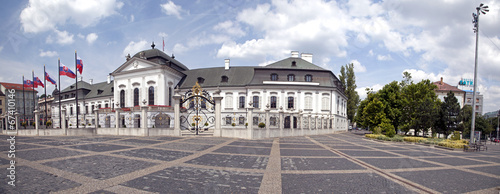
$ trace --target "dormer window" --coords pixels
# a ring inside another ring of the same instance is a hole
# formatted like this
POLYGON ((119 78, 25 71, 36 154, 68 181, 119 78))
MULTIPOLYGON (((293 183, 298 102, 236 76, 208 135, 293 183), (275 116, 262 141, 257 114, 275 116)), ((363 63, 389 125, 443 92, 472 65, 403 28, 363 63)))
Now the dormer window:
POLYGON ((224 76, 221 77, 221 82, 228 82, 228 77, 224 75, 224 76))
POLYGON ((271 81, 278 81, 278 74, 274 73, 272 74, 271 75, 271 81))
POLYGON ((98 95, 102 94, 103 92, 103 90, 98 90, 98 95))
POLYGON ((288 80, 289 81, 295 81, 295 75, 294 74, 290 74, 287 76, 288 80))
POLYGON ((291 65, 292 67, 296 67, 296 61, 292 61, 291 65))
POLYGON ((305 82, 312 82, 312 75, 311 75, 307 74, 309 75, 305 75, 305 82))
POLYGON ((205 79, 201 77, 199 77, 198 76, 197 81, 199 84, 203 84, 205 79))

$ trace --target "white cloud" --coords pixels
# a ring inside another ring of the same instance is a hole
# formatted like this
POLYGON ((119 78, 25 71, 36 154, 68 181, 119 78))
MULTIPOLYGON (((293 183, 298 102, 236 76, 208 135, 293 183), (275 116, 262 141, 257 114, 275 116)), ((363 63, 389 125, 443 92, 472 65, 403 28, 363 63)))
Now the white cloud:
POLYGON ((229 21, 222 22, 213 27, 214 30, 222 32, 232 36, 239 37, 244 36, 245 34, 245 32, 240 28, 238 24, 228 20, 229 21))
POLYGON ((184 12, 181 6, 177 5, 171 1, 166 2, 168 3, 162 4, 160 5, 162 9, 165 13, 165 14, 170 15, 176 16, 178 19, 182 19, 181 14, 181 12, 184 12))
POLYGON ((375 84, 375 85, 364 87, 359 87, 354 90, 358 92, 358 96, 359 95, 361 100, 365 99, 367 97, 367 93, 366 89, 368 88, 369 89, 373 89, 373 92, 376 92, 384 87, 384 85, 379 84, 375 84))
POLYGON ((132 13, 130 16, 130 23, 133 23, 135 21, 135 17, 132 13))
POLYGON ((73 36, 74 38, 74 35, 69 33, 66 31, 60 31, 56 29, 57 30, 54 30, 56 36, 55 38, 50 35, 46 38, 46 43, 50 43, 48 44, 54 43, 54 42, 59 44, 62 45, 72 44, 74 41, 73 36))
POLYGON ((368 56, 369 55, 370 56, 374 56, 373 50, 369 50, 368 56))
POLYGON ((40 52, 39 56, 42 57, 53 57, 58 55, 59 54, 55 51, 46 51, 40 50, 40 52))
POLYGON ((132 56, 136 54, 138 52, 147 49, 148 43, 147 41, 143 40, 142 40, 138 42, 131 41, 124 49, 122 53, 123 56, 125 56, 129 54, 132 56))
POLYGON ((115 0, 80 0, 58 1, 30 0, 28 6, 24 9, 22 11, 20 15, 20 19, 24 32, 35 33, 56 29, 57 26, 66 24, 66 22, 78 25, 82 27, 86 27, 97 23, 101 20, 118 12, 116 11, 123 6, 123 3, 115 0))
POLYGON ((350 63, 352 63, 354 67, 354 72, 358 73, 361 72, 366 72, 366 67, 362 65, 361 64, 358 60, 351 60, 350 63))
POLYGON ((77 37, 81 39, 85 39, 85 36, 83 34, 79 33, 78 32, 77 37))
POLYGON ((98 36, 96 33, 91 33, 87 35, 86 40, 88 43, 89 44, 93 44, 93 42, 97 40, 98 36))
POLYGON ((390 54, 386 55, 377 55, 377 60, 381 61, 385 61, 392 60, 392 58, 390 54))
POLYGON ((0 53, 2 51, 4 47, 2 46, 0 46, 0 53))
POLYGON ((231 41, 231 39, 228 35, 218 34, 207 34, 204 32, 199 35, 189 39, 187 43, 183 44, 177 43, 174 47, 173 51, 176 53, 182 53, 192 49, 199 48, 206 45, 213 44, 219 44, 231 41))
POLYGON ((159 37, 163 37, 164 38, 168 37, 168 34, 164 32, 159 32, 158 35, 159 37))

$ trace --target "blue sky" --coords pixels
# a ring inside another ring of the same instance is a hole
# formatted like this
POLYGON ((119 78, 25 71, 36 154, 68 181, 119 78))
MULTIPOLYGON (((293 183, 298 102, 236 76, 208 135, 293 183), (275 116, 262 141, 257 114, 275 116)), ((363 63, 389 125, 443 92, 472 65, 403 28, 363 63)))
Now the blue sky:
MULTIPOLYGON (((401 81, 403 71, 409 71, 416 82, 426 78, 436 82, 442 77, 446 83, 456 86, 461 78, 473 78, 475 38, 471 14, 480 3, 484 3, 490 7, 490 12, 480 16, 478 85, 479 90, 484 96, 484 113, 500 109, 500 18, 498 1, 454 0, 390 0, 386 1, 352 0, 329 1, 313 0, 276 0, 270 1, 230 0, 210 1, 206 0, 188 1, 75 0, 59 1, 26 0, 4 2, 1 9, 0 34, 0 81, 21 83, 22 75, 30 77, 33 69, 36 76, 43 77, 43 65, 47 65, 47 72, 57 80, 57 58, 74 71, 74 55, 75 49, 84 62, 83 80, 105 81, 108 74, 125 62, 125 56, 150 48, 151 42, 155 42, 156 48, 163 49, 162 38, 165 42, 165 51, 192 69, 197 68, 223 66, 226 58, 231 59, 231 66, 254 66, 268 64, 290 56, 290 50, 313 54, 313 63, 339 74, 341 66, 351 62, 355 64, 358 90, 361 97, 366 96, 364 88, 379 89, 393 80, 401 81)), ((75 81, 62 76, 62 88, 66 87, 75 81)), ((51 92, 55 87, 50 85, 47 90, 51 92)))

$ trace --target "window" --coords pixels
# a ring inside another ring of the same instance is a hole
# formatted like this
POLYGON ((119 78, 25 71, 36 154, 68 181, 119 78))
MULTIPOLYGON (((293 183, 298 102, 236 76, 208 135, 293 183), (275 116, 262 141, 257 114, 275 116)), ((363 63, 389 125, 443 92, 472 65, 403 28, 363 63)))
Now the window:
POLYGON ((80 108, 79 104, 76 108, 76 114, 79 114, 80 112, 80 108))
POLYGON ((312 75, 305 75, 305 82, 312 82, 312 75))
POLYGON ((259 108, 259 96, 253 96, 253 107, 255 108, 259 108))
POLYGON ((69 107, 70 111, 70 115, 73 115, 73 108, 71 107, 69 107))
POLYGON ((258 117, 253 117, 253 125, 258 125, 259 119, 258 117))
POLYGON ((296 61, 292 61, 291 65, 292 67, 296 67, 296 61))
POLYGON ((278 81, 278 74, 274 73, 272 74, 271 75, 271 81, 278 81))
POLYGON ((477 104, 475 107, 476 112, 478 109, 479 111, 479 106, 477 104))
POLYGON ((329 97, 325 96, 323 96, 322 99, 322 106, 321 110, 329 110, 329 105, 330 107, 329 102, 329 97))
POLYGON ((93 115, 95 111, 94 112, 95 106, 93 104, 91 107, 92 110, 91 111, 93 115))
POLYGON ((201 77, 199 77, 198 76, 197 81, 199 84, 203 84, 205 79, 201 77))
POLYGON ((101 109, 101 104, 99 104, 97 108, 100 109, 101 109))
POLYGON ((227 125, 231 125, 232 123, 232 118, 229 116, 228 115, 225 119, 226 126, 227 125))
POLYGON ((304 101, 304 109, 307 109, 305 110, 309 109, 309 110, 313 109, 312 104, 312 99, 313 101, 312 94, 308 93, 310 94, 306 94, 304 101))
POLYGON ((228 77, 224 75, 224 76, 221 77, 221 82, 228 82, 228 77))
MULTIPOLYGON (((122 90, 120 92, 120 107, 125 107, 125 92, 126 91, 122 90)), ((92 112, 94 108, 92 106, 92 112)))
POLYGON ((288 109, 294 108, 294 97, 290 97, 292 96, 288 97, 288 109))
POLYGON ((105 103, 105 108, 108 108, 109 107, 108 103, 105 103))
POLYGON ((479 103, 479 98, 476 98, 476 103, 479 103))
POLYGON ((89 108, 87 104, 85 107, 85 112, 87 115, 89 111, 88 110, 88 109, 89 108))
POLYGON ((270 125, 272 126, 276 126, 277 124, 277 118, 275 117, 271 117, 270 120, 270 125))
POLYGON ((150 86, 148 90, 148 105, 154 105, 154 87, 152 86, 150 86))
POLYGON ((2 105, 2 100, 0 100, 0 105, 2 105))
POLYGON ((140 89, 136 88, 134 90, 134 106, 139 106, 139 90, 140 89))
POLYGON ((471 103, 471 101, 472 103, 471 98, 467 98, 467 103, 471 103))
POLYGON ((103 90, 98 90, 98 95, 102 94, 103 92, 103 90))
POLYGON ((239 99, 239 106, 237 107, 241 108, 245 108, 245 96, 240 96, 239 99))
POLYGON ((294 74, 290 74, 287 76, 289 82, 290 81, 294 81, 295 79, 295 75, 294 74))
POLYGON ((271 96, 270 104, 270 108, 277 108, 277 97, 275 96, 271 96))
POLYGON ((225 108, 233 108, 233 99, 232 94, 226 94, 225 103, 225 108))

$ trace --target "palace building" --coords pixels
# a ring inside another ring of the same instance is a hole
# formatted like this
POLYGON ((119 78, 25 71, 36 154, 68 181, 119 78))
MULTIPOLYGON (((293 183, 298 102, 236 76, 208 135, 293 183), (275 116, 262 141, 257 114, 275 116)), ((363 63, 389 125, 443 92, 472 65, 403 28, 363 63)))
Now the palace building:
POLYGON ((125 62, 108 75, 107 81, 98 83, 78 81, 78 92, 74 84, 60 91, 54 91, 53 95, 55 99, 51 106, 54 128, 66 128, 70 131, 77 126, 84 129, 97 128, 93 133, 104 134, 152 135, 172 135, 205 134, 228 137, 257 138, 328 133, 347 130, 348 123, 346 113, 347 100, 341 83, 335 74, 312 63, 313 54, 301 53, 292 50, 290 57, 265 66, 231 66, 229 58, 218 67, 191 69, 176 59, 155 48, 153 44, 151 49, 138 52, 132 56, 127 56, 125 62), (74 102, 78 95, 78 107, 74 102), (61 100, 61 111, 58 107, 61 100), (79 117, 77 123, 76 113, 79 117))

